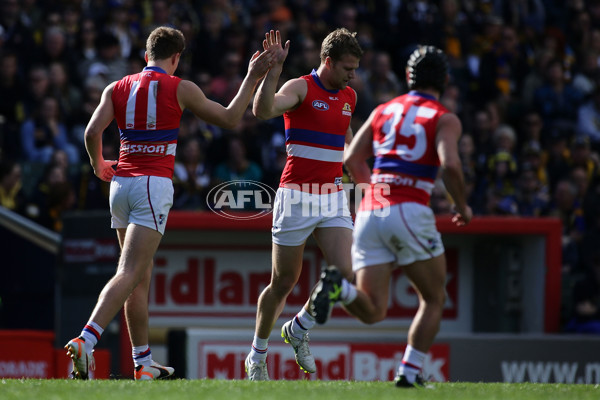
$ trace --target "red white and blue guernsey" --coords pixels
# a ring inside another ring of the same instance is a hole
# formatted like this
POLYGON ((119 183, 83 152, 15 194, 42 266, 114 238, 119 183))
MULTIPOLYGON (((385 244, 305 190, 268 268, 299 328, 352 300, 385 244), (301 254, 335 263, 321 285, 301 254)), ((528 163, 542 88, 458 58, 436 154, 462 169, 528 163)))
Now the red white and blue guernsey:
POLYGON ((324 87, 314 69, 311 74, 300 77, 307 82, 307 91, 305 99, 298 108, 284 113, 287 159, 280 181, 280 187, 284 187, 302 190, 306 192, 319 193, 323 184, 336 185, 335 190, 342 190, 342 168, 345 137, 356 105, 356 94, 352 88, 348 87, 342 90, 329 90, 324 87))
POLYGON ((115 175, 123 177, 145 176, 146 175, 172 178, 174 166, 176 148, 182 110, 177 99, 177 88, 181 79, 167 74, 163 69, 155 66, 148 66, 140 73, 127 76, 116 83, 113 89, 112 98, 115 112, 115 116, 120 132, 120 148, 118 165, 115 175))
POLYGON ((359 211, 378 209, 388 205, 379 200, 385 198, 392 205, 404 202, 413 202, 428 205, 440 163, 436 148, 437 123, 440 117, 449 111, 432 96, 415 91, 405 94, 377 107, 371 125, 373 136, 373 150, 375 158, 371 178, 371 185, 361 203, 359 211), (388 184, 390 188, 389 193, 379 190, 373 191, 376 183, 388 184))

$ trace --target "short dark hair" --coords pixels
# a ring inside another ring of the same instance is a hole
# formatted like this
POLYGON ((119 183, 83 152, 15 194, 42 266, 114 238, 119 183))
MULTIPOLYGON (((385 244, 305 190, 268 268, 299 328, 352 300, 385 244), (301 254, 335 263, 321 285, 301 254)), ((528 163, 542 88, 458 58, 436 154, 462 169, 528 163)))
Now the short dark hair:
POLYGON ((173 28, 162 26, 153 30, 150 34, 146 42, 146 51, 149 60, 160 60, 167 59, 175 54, 183 52, 185 48, 185 39, 183 34, 180 30, 173 28))
POLYGON ((419 46, 410 56, 407 65, 407 81, 409 89, 434 89, 441 93, 444 89, 446 85, 446 78, 448 74, 448 62, 446 56, 443 51, 433 46, 419 46))
POLYGON ((352 33, 347 28, 338 28, 327 35, 327 36, 323 41, 321 46, 320 57, 323 63, 328 56, 335 61, 339 61, 344 55, 349 54, 354 56, 360 59, 363 55, 363 51, 356 37, 356 32, 352 33))

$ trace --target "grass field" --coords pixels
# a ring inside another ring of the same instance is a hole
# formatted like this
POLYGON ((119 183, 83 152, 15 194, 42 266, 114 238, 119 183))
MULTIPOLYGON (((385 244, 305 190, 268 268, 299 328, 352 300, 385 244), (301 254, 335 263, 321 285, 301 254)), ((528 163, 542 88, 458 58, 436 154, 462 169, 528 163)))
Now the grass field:
POLYGON ((238 380, 174 380, 143 382, 137 382, 129 380, 102 380, 90 381, 15 379, 2 379, 0 383, 0 400, 78 400, 164 400, 168 399, 181 400, 285 400, 294 398, 312 400, 383 400, 394 399, 459 400, 478 399, 554 400, 569 399, 583 400, 600 399, 600 385, 547 384, 531 383, 506 384, 502 383, 440 383, 432 384, 432 389, 397 389, 389 382, 317 381, 286 381, 254 382, 238 380))

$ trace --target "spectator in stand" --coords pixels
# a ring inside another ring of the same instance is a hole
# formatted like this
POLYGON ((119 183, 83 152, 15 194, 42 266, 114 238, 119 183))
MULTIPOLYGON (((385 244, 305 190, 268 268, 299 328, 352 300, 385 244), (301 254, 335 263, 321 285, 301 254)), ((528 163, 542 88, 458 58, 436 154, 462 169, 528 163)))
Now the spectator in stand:
POLYGON ((0 47, 6 49, 13 51, 18 54, 19 62, 22 66, 29 66, 32 62, 32 58, 35 54, 31 51, 35 46, 35 42, 33 36, 33 31, 21 17, 21 0, 2 0, 0 3, 0 31, 4 33, 0 37, 0 47))
POLYGON ((451 71, 463 73, 466 65, 466 53, 471 46, 473 28, 464 12, 461 11, 461 6, 459 0, 442 0, 440 7, 441 16, 440 34, 437 39, 440 43, 442 50, 447 54, 450 68, 451 71))
POLYGON ((572 132, 568 127, 552 127, 550 131, 546 134, 546 139, 545 139, 547 151, 546 169, 548 173, 550 192, 554 192, 555 187, 558 181, 566 176, 571 166, 571 154, 569 148, 569 141, 571 140, 572 132))
POLYGON ((210 87, 210 92, 212 95, 214 100, 222 104, 228 104, 233 98, 237 92, 240 85, 243 79, 242 70, 242 59, 240 55, 235 52, 228 52, 223 58, 221 62, 221 73, 213 78, 210 87))
POLYGON ((48 163, 54 151, 59 148, 67 153, 70 163, 79 163, 79 151, 75 145, 71 143, 69 137, 66 126, 63 122, 60 113, 58 102, 55 98, 47 96, 42 101, 38 114, 26 120, 23 124, 21 130, 22 151, 26 160, 34 162, 48 163))
POLYGON ((545 125, 551 126, 555 121, 568 122, 574 126, 576 122, 578 109, 583 100, 583 95, 580 91, 567 81, 562 59, 554 59, 548 63, 545 72, 545 84, 535 91, 534 96, 534 106, 543 118, 545 125))
MULTIPOLYGON (((80 210, 109 210, 110 182, 106 182, 98 179, 94 173, 93 169, 89 163, 82 163, 81 165, 77 189, 78 190, 77 207, 80 210)), ((119 158, 119 141, 110 138, 119 138, 117 125, 113 122, 105 131, 103 137, 102 154, 104 159, 115 160, 119 158)))
POLYGON ((12 211, 19 213, 23 213, 25 199, 22 189, 22 169, 19 163, 13 160, 7 159, 0 159, 0 206, 4 207, 12 211))
POLYGON ((582 7, 581 9, 575 10, 570 14, 566 31, 566 37, 569 44, 574 50, 577 57, 580 58, 587 53, 588 53, 591 47, 592 35, 592 26, 589 12, 582 7))
POLYGON ((216 166, 213 175, 213 182, 217 184, 224 182, 236 180, 249 180, 260 181, 262 178, 262 170, 260 166, 247 158, 246 149, 246 145, 240 137, 234 136, 228 137, 227 154, 227 159, 216 166))
POLYGON ((0 54, 0 94, 0 133, 0 154, 9 154, 16 159, 20 158, 21 150, 21 146, 19 138, 19 125, 22 121, 23 117, 23 95, 26 86, 23 81, 19 69, 17 53, 7 50, 0 54))
POLYGON ((382 104, 401 94, 401 89, 402 87, 398 78, 394 72, 393 72, 390 55, 386 52, 380 51, 375 54, 373 59, 372 70, 368 71, 365 76, 365 83, 368 87, 370 92, 373 97, 373 101, 377 104, 382 104))
MULTIPOLYGON (((194 71, 195 70, 208 72, 211 76, 215 76, 221 72, 222 65, 217 61, 223 59, 222 44, 222 33, 224 26, 224 22, 219 16, 218 10, 214 9, 207 9, 201 12, 201 21, 200 30, 198 34, 202 39, 196 43, 196 47, 189 50, 193 52, 193 58, 192 62, 194 71)), ((265 32, 261 28, 260 32, 265 32)))
MULTIPOLYGON (((82 94, 82 103, 80 106, 78 114, 72 117, 71 137, 73 138, 73 143, 78 147, 80 154, 85 156, 84 134, 85 128, 95 109, 99 103, 101 98, 102 92, 108 83, 102 76, 94 76, 86 79, 82 94)), ((118 129, 114 123, 107 128, 107 134, 102 138, 106 141, 111 140, 118 142, 118 129)))
POLYGON ((519 160, 519 165, 524 169, 529 169, 533 171, 536 178, 540 184, 539 190, 547 195, 549 194, 549 179, 545 164, 545 161, 547 157, 537 142, 531 142, 524 145, 519 160))
POLYGON ((264 159, 267 159, 263 163, 264 170, 263 181, 265 183, 275 190, 279 187, 279 182, 287 160, 287 155, 285 143, 285 138, 283 132, 274 132, 268 145, 265 149, 264 159))
POLYGON ((462 110, 461 91, 459 86, 455 84, 449 83, 443 94, 441 95, 440 102, 451 112, 457 114, 459 118, 462 110))
POLYGON ((598 53, 592 52, 588 52, 582 55, 582 61, 580 67, 574 75, 572 83, 575 88, 581 91, 585 99, 589 98, 595 90, 597 85, 596 81, 600 76, 600 71, 598 67, 598 63, 599 57, 598 53))
POLYGON ((575 186, 577 190, 577 195, 576 193, 578 207, 581 211, 582 215, 584 218, 584 227, 586 227, 585 224, 584 203, 591 185, 590 181, 588 177, 588 171, 586 171, 584 167, 580 166, 576 166, 571 169, 569 176, 570 180, 575 186))
POLYGON ((581 137, 587 138, 595 151, 600 152, 600 87, 596 87, 591 94, 591 98, 580 107, 578 111, 577 126, 577 135, 581 137))
POLYGON ((72 126, 73 120, 81 110, 82 98, 81 92, 77 86, 69 84, 67 68, 63 62, 56 61, 49 64, 49 94, 58 100, 61 115, 65 116, 65 121, 68 127, 72 126))
POLYGON ((316 65, 320 62, 320 58, 319 49, 315 42, 311 37, 303 38, 300 44, 301 50, 292 54, 290 50, 290 62, 288 67, 289 75, 294 76, 298 76, 308 74, 313 68, 316 65))
POLYGON ((67 72, 67 76, 74 76, 73 71, 70 70, 74 65, 76 61, 72 58, 72 54, 67 46, 67 38, 64 29, 60 26, 50 26, 43 32, 43 40, 41 48, 35 52, 36 63, 47 67, 52 63, 57 62, 62 63, 65 67, 70 69, 67 72))
POLYGON ((573 303, 572 317, 565 327, 565 331, 570 333, 587 334, 600 334, 600 251, 597 250, 597 242, 596 244, 596 251, 591 264, 585 269, 583 277, 576 281, 573 290, 571 294, 573 303))
MULTIPOLYGON (((82 17, 82 9, 73 4, 65 5, 62 13, 63 19, 61 26, 63 28, 66 40, 66 46, 69 52, 69 55, 73 61, 74 59, 72 51, 76 48, 80 28, 80 24, 82 17)), ((23 3, 36 3, 38 0, 30 0, 23 3)), ((37 21, 34 26, 42 25, 37 21)), ((35 4, 31 4, 34 8, 35 8, 35 4)))
POLYGON ((142 37, 147 37, 152 31, 158 27, 163 26, 174 28, 176 28, 171 18, 171 14, 170 10, 171 6, 170 1, 166 0, 152 0, 150 3, 150 12, 145 17, 145 19, 150 21, 144 25, 144 29, 142 33, 142 37))
POLYGON ((125 4, 126 3, 116 4, 110 8, 107 21, 104 26, 104 29, 112 34, 118 39, 121 58, 126 59, 132 54, 132 51, 136 50, 140 47, 139 38, 139 32, 135 31, 129 21, 129 10, 125 4))
POLYGON ((25 118, 31 118, 34 114, 38 113, 44 98, 49 95, 49 77, 47 68, 41 65, 33 65, 29 71, 27 79, 27 90, 24 95, 23 104, 25 118))
POLYGON ((493 134, 494 130, 493 126, 491 113, 486 108, 479 108, 474 113, 472 125, 472 134, 477 152, 477 171, 480 175, 484 175, 487 171, 487 158, 494 153, 493 134))
POLYGON ((121 79, 127 72, 127 60, 121 56, 119 40, 113 34, 105 32, 97 36, 95 45, 97 50, 95 58, 88 60, 84 60, 79 67, 79 70, 84 71, 85 76, 84 79, 97 75, 102 75, 106 80, 110 82, 121 79))
POLYGON ((536 48, 533 52, 533 56, 532 67, 523 80, 523 85, 521 99, 523 107, 530 109, 534 109, 534 100, 535 92, 545 84, 544 72, 547 68, 548 64, 555 58, 554 52, 548 49, 542 49, 536 48))
POLYGON ((484 189, 487 194, 493 192, 502 197, 511 196, 515 194, 515 179, 517 172, 517 165, 516 161, 512 155, 506 151, 500 150, 488 159, 488 173, 487 178, 484 179, 484 189))
POLYGON ((95 21, 92 17, 84 17, 80 23, 80 27, 74 48, 72 50, 74 53, 74 58, 78 60, 75 66, 76 67, 77 75, 79 81, 86 81, 89 66, 97 56, 96 42, 98 34, 95 21))
POLYGON ((544 190, 542 182, 538 179, 537 171, 529 165, 524 165, 521 169, 517 182, 517 189, 514 198, 516 205, 518 215, 532 217, 542 217, 548 214, 549 201, 548 194, 544 190))
POLYGON ((504 151, 514 156, 514 153, 517 139, 515 130, 511 126, 507 124, 502 124, 494 131, 493 138, 494 146, 496 152, 504 151))
POLYGON ((523 80, 529 71, 528 60, 520 47, 516 30, 511 26, 503 26, 501 34, 500 41, 495 44, 491 50, 483 54, 479 71, 480 99, 494 99, 501 97, 507 100, 516 99, 520 96, 523 85, 523 80))
POLYGON ((576 137, 573 142, 571 148, 570 156, 571 166, 570 164, 571 170, 577 167, 581 168, 589 185, 598 178, 600 177, 600 160, 598 154, 591 150, 589 138, 583 137, 576 137))
POLYGON ((35 188, 33 193, 25 208, 25 214, 31 219, 43 226, 59 233, 62 229, 62 215, 64 211, 75 208, 75 192, 67 177, 67 171, 63 164, 48 164, 40 181, 35 188))
MULTIPOLYGON (((204 39, 199 34, 199 26, 192 21, 192 18, 185 18, 179 22, 179 28, 182 32, 186 40, 186 48, 187 50, 182 53, 178 70, 178 75, 183 79, 194 80, 194 61, 195 53, 199 43, 204 39)), ((139 71, 141 66, 143 69, 144 60, 136 54, 133 54, 129 57, 130 65, 132 60, 137 60, 141 65, 129 69, 131 71, 139 71)))
POLYGON ((189 137, 181 145, 182 149, 178 158, 174 165, 174 174, 173 178, 174 190, 174 194, 173 209, 188 209, 197 210, 206 208, 206 193, 210 185, 210 172, 206 163, 205 164, 204 150, 199 139, 195 137, 189 137))
POLYGON ((338 27, 342 27, 347 29, 351 32, 357 31, 358 20, 358 16, 359 12, 354 2, 345 1, 347 2, 341 2, 336 8, 334 12, 333 20, 333 24, 338 27))
POLYGON ((549 215, 561 219, 563 230, 562 234, 563 256, 563 273, 569 273, 579 264, 579 244, 583 236, 585 229, 585 222, 583 216, 582 205, 578 199, 578 190, 576 186, 569 178, 559 180, 553 193, 553 197, 550 209, 549 215))
POLYGON ((526 148, 529 146, 541 149, 544 144, 542 141, 542 132, 544 127, 542 118, 538 112, 532 109, 529 109, 523 113, 518 122, 518 145, 522 148, 526 148))

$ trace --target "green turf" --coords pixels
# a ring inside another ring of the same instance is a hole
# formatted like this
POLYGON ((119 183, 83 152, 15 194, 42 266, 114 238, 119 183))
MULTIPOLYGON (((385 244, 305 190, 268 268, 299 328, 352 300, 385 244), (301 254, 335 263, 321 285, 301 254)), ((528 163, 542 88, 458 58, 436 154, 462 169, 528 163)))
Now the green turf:
POLYGON ((174 380, 143 382, 120 380, 75 381, 69 380, 1 379, 0 384, 0 400, 96 400, 168 400, 236 400, 240 399, 257 400, 285 400, 289 399, 326 400, 359 400, 416 399, 465 400, 470 399, 567 400, 600 399, 600 385, 549 384, 529 383, 506 384, 502 383, 440 383, 432 384, 432 389, 396 389, 391 382, 305 381, 287 381, 255 382, 236 380, 174 380))

